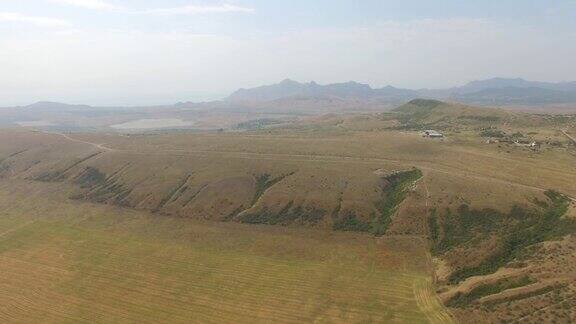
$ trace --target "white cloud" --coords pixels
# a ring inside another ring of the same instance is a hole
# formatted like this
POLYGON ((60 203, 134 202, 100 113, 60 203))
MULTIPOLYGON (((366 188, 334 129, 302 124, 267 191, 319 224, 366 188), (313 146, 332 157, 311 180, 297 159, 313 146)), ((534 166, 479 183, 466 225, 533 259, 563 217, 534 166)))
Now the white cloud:
POLYGON ((120 7, 103 0, 46 0, 53 3, 73 6, 85 8, 89 9, 104 10, 115 10, 120 9, 120 7))
POLYGON ((231 4, 222 4, 220 5, 191 5, 179 7, 171 8, 165 8, 151 9, 139 12, 145 14, 176 15, 187 15, 206 14, 229 13, 252 13, 256 10, 252 8, 239 6, 231 4))
POLYGON ((9 12, 0 12, 0 22, 13 22, 30 24, 34 25, 38 27, 66 27, 71 25, 67 21, 55 18, 43 17, 23 15, 24 14, 9 12))
POLYGON ((79 7, 88 9, 101 10, 108 10, 121 11, 125 13, 142 14, 169 15, 187 15, 210 14, 235 13, 253 13, 255 9, 232 4, 204 5, 188 5, 179 7, 165 8, 155 8, 138 11, 128 9, 111 3, 105 0, 44 0, 52 3, 79 7))

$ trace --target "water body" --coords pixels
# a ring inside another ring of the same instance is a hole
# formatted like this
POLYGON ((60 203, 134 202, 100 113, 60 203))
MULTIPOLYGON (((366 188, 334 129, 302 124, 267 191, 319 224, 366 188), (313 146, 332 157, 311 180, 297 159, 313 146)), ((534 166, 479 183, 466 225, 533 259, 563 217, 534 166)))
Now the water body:
POLYGON ((186 121, 179 119, 141 119, 111 126, 112 128, 125 130, 132 129, 161 129, 165 128, 186 127, 192 126, 194 123, 191 121, 186 121))
POLYGON ((54 124, 48 121, 22 121, 20 122, 14 122, 17 124, 23 127, 36 127, 49 126, 53 126, 54 124))

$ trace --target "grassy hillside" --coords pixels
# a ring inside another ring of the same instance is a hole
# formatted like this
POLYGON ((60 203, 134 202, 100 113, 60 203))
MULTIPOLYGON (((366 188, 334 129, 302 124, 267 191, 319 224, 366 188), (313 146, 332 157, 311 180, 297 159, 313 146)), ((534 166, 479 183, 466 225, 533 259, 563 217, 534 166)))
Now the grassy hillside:
POLYGON ((380 322, 444 323, 449 319, 430 289, 429 265, 423 241, 400 238, 375 239, 370 236, 231 224, 210 223, 155 216, 147 213, 68 200, 69 189, 59 184, 48 184, 17 181, 1 181, 0 187, 0 268, 3 274, 0 279, 0 322, 86 323, 156 323, 160 322, 187 323, 191 321, 207 323, 302 322, 380 322))
MULTIPOLYGON (((55 134, 12 130, 0 132, 0 183, 24 182, 32 186, 66 187, 65 199, 71 204, 93 203, 104 208, 121 207, 144 213, 152 213, 165 222, 177 216, 182 223, 211 220, 227 228, 248 224, 247 230, 311 231, 335 238, 334 244, 348 244, 349 237, 380 237, 375 243, 401 238, 407 242, 429 242, 430 252, 434 257, 438 293, 460 318, 476 318, 478 322, 543 318, 541 307, 556 311, 557 295, 569 301, 576 295, 573 272, 563 264, 573 259, 573 218, 576 214, 573 200, 576 195, 575 146, 566 134, 573 132, 571 116, 548 116, 521 114, 417 99, 390 114, 342 116, 331 115, 295 125, 238 133, 164 134, 147 135, 55 134), (446 137, 440 140, 424 138, 417 131, 423 128, 443 129, 446 137), (506 314, 504 305, 509 302, 519 310, 506 314), (538 140, 538 147, 526 146, 523 141, 538 140), (559 252, 548 253, 551 245, 559 252)), ((404 268, 421 261, 419 252, 406 252, 404 268)), ((328 255, 334 253, 319 248, 320 241, 305 241, 307 248, 328 255)), ((280 252, 292 243, 269 245, 280 252)), ((427 290, 425 280, 412 285, 427 290)), ((557 318, 574 318, 574 314, 567 313, 557 318)), ((360 260, 353 252, 344 252, 356 260, 360 260)), ((147 235, 156 235, 153 229, 146 229, 147 235)), ((229 244, 242 246, 242 239, 229 244)), ((374 300, 361 297, 372 305, 374 300)), ((395 258, 391 253, 382 259, 395 258)))
POLYGON ((393 128, 414 130, 435 129, 451 131, 476 130, 502 130, 512 127, 517 131, 528 129, 532 130, 536 129, 552 129, 575 128, 574 115, 534 114, 523 113, 485 107, 478 107, 427 99, 415 99, 387 113, 382 114, 382 118, 397 120, 398 124, 393 128))
POLYGON ((458 104, 426 99, 415 99, 393 110, 401 124, 403 128, 423 128, 427 127, 446 128, 450 126, 460 125, 500 123, 512 120, 515 114, 503 110, 488 108, 479 108, 458 104))

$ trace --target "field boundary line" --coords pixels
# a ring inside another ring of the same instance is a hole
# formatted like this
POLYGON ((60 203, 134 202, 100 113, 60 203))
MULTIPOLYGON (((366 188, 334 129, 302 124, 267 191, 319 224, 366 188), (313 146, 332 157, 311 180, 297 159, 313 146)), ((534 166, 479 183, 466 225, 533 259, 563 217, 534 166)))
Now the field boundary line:
POLYGON ((414 281, 413 288, 413 292, 418 306, 431 323, 437 323, 441 324, 448 323, 455 323, 453 318, 448 310, 440 301, 432 290, 430 281, 426 279, 418 279, 414 281))

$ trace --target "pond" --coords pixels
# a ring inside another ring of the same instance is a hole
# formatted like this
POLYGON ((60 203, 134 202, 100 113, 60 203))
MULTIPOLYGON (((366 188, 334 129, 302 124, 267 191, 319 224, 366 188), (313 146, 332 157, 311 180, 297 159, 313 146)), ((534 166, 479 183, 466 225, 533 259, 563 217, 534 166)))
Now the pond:
POLYGON ((111 126, 112 128, 125 130, 130 129, 160 129, 164 128, 187 127, 192 126, 194 123, 191 121, 186 121, 179 119, 141 119, 114 125, 111 126))

